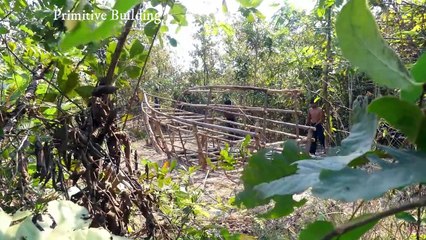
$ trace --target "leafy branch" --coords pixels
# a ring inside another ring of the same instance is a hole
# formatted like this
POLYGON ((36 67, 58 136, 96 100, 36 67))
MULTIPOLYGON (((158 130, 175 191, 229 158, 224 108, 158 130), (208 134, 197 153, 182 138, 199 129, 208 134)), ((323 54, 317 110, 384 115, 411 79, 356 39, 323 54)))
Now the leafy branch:
POLYGON ((364 218, 360 220, 349 223, 338 227, 323 238, 323 240, 331 240, 335 237, 342 235, 352 230, 356 229, 360 227, 377 221, 382 219, 396 214, 405 211, 426 206, 426 198, 423 198, 419 200, 414 202, 410 202, 399 206, 376 214, 369 217, 364 218))
MULTIPOLYGON (((141 72, 139 76, 135 87, 134 88, 133 92, 128 103, 127 109, 131 109, 133 101, 132 100, 133 98, 136 94, 142 81, 143 76, 144 76, 148 61, 149 61, 151 53, 158 35, 160 28, 161 30, 162 23, 164 19, 166 8, 164 5, 163 8, 162 14, 160 20, 161 20, 159 24, 158 24, 151 41, 147 54, 147 56, 144 61, 143 65, 141 69, 141 72)), ((124 130, 126 126, 129 116, 127 113, 124 120, 122 129, 124 130)), ((172 9, 175 2, 175 1, 172 1, 171 7, 172 9)))
POLYGON ((106 77, 101 81, 99 85, 105 85, 109 86, 113 84, 114 80, 113 78, 114 72, 119 60, 120 56, 121 53, 125 45, 127 37, 131 31, 135 16, 141 7, 143 5, 139 4, 134 7, 133 12, 133 16, 128 20, 127 21, 121 34, 119 38, 118 37, 118 42, 114 52, 112 58, 106 77))

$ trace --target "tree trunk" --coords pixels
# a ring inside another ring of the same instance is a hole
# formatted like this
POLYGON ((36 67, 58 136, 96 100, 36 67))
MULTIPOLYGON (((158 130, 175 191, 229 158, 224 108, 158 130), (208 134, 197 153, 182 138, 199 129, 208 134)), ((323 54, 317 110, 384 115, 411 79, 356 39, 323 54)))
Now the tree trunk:
POLYGON ((329 7, 326 11, 327 25, 326 29, 327 33, 326 57, 326 61, 324 70, 324 74, 323 89, 322 89, 324 101, 325 123, 325 124, 324 128, 326 132, 325 137, 325 145, 327 146, 329 145, 330 137, 331 130, 332 126, 330 126, 330 108, 331 108, 329 99, 328 98, 328 86, 330 81, 330 77, 329 75, 331 71, 332 63, 333 60, 332 55, 331 43, 332 39, 332 31, 331 26, 332 28, 331 15, 331 7, 329 7))

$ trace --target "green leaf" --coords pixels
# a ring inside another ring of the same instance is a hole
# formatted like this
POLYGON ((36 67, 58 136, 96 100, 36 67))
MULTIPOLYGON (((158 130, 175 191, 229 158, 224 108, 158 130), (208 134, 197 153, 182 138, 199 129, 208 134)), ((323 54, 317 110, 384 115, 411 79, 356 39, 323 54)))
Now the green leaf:
POLYGON ((186 26, 188 23, 186 19, 186 16, 187 10, 185 6, 179 3, 175 3, 170 11, 170 13, 173 17, 174 18, 174 22, 172 23, 176 23, 180 25, 181 26, 186 26))
POLYGON ((223 0, 222 3, 222 12, 224 13, 228 13, 228 7, 226 1, 227 0, 223 0))
POLYGON ((401 99, 403 99, 409 102, 414 103, 417 101, 423 92, 423 86, 419 85, 414 85, 410 88, 401 90, 400 97, 401 95, 401 99))
POLYGON ((409 73, 398 56, 387 44, 384 40, 379 31, 374 17, 367 6, 366 0, 350 0, 343 8, 337 19, 336 30, 340 46, 345 57, 353 64, 357 66, 364 71, 377 83, 391 88, 410 89, 415 85, 409 73))
POLYGON ((158 25, 153 22, 149 22, 149 23, 145 25, 144 30, 145 35, 149 37, 153 37, 157 31, 158 25))
MULTIPOLYGON (((334 239, 336 240, 356 240, 360 239, 363 235, 373 228, 378 222, 378 219, 377 221, 373 221, 369 223, 356 228, 343 234, 337 238, 334 239)), ((356 218, 347 224, 350 224, 364 219, 372 215, 368 214, 356 218)))
POLYGON ((3 128, 0 128, 0 138, 1 140, 4 136, 4 132, 3 128))
POLYGON ((263 214, 263 217, 276 218, 290 214, 295 209, 293 208, 301 206, 305 203, 305 199, 299 202, 293 200, 291 196, 279 196, 271 198, 260 198, 259 194, 252 188, 262 182, 268 182, 295 173, 296 169, 296 166, 290 164, 307 156, 299 152, 301 152, 294 141, 287 141, 284 146, 286 150, 286 154, 272 154, 271 158, 266 156, 271 153, 266 150, 261 150, 250 158, 249 163, 245 169, 244 169, 242 178, 244 182, 244 191, 238 194, 236 198, 236 204, 241 205, 242 204, 248 208, 253 208, 260 205, 266 204, 271 200, 275 200, 275 205, 273 209, 267 213, 263 214))
POLYGON ((126 71, 127 73, 130 78, 137 78, 139 77, 141 72, 141 68, 137 66, 131 66, 127 68, 126 67, 126 71))
POLYGON ((187 8, 183 5, 180 3, 175 3, 170 11, 170 14, 173 15, 185 15, 187 12, 187 8))
POLYGON ((140 40, 136 39, 135 39, 132 44, 132 45, 130 49, 130 58, 132 59, 136 56, 143 53, 144 49, 144 45, 142 44, 140 40))
MULTIPOLYGON (((299 240, 322 240, 325 236, 333 231, 334 227, 332 223, 327 221, 316 221, 316 222, 309 224, 306 228, 302 230, 299 236, 299 240)), ((360 239, 363 235, 376 225, 378 221, 374 221, 356 228, 345 233, 337 237, 331 238, 334 240, 356 240, 360 239)), ((365 215, 355 219, 348 224, 359 221, 370 215, 365 215)))
POLYGON ((395 214, 395 216, 397 219, 405 221, 409 223, 416 223, 417 221, 410 213, 404 212, 399 213, 395 214))
POLYGON ((224 31, 227 36, 233 36, 235 35, 235 31, 233 27, 230 25, 226 23, 222 22, 217 25, 224 31))
POLYGON ((79 82, 79 77, 78 73, 74 72, 72 72, 67 76, 67 80, 65 80, 65 82, 60 83, 59 87, 65 94, 69 94, 70 92, 76 88, 79 82))
POLYGON ((171 37, 167 36, 167 40, 168 39, 171 46, 176 47, 177 47, 177 43, 176 39, 171 37))
POLYGON ((92 91, 93 93, 94 87, 92 86, 80 86, 82 87, 77 87, 75 90, 79 96, 81 96, 83 99, 87 99, 91 97, 92 95, 92 91))
POLYGON ((419 134, 421 125, 424 118, 425 118, 422 112, 417 106, 413 104, 399 99, 394 97, 383 97, 373 101, 368 108, 370 112, 376 113, 379 117, 383 118, 390 124, 405 134, 413 143, 416 142, 417 138, 423 136, 417 135, 419 134))
POLYGON ((290 194, 285 196, 277 196, 273 197, 273 199, 275 203, 274 208, 267 212, 268 213, 261 214, 261 218, 262 217, 270 219, 276 219, 281 218, 281 217, 290 215, 295 209, 296 208, 303 206, 307 201, 308 200, 304 199, 298 202, 298 201, 293 200, 293 198, 290 194))
POLYGON ((423 173, 426 168, 426 153, 415 152, 411 151, 402 151, 383 146, 379 146, 379 148, 394 158, 397 162, 393 163, 376 157, 369 157, 370 161, 378 164, 382 168, 374 172, 369 172, 365 170, 348 168, 338 171, 323 171, 320 176, 320 183, 314 186, 312 190, 314 194, 323 198, 330 198, 345 201, 354 201, 359 199, 370 200, 381 196, 389 190, 426 182, 426 175, 423 173), (365 187, 367 186, 375 186, 373 187, 365 187))
POLYGON ((349 137, 342 141, 342 146, 334 150, 337 154, 337 155, 327 157, 313 160, 313 159, 297 161, 292 166, 297 165, 297 173, 268 183, 263 183, 254 187, 255 190, 260 192, 262 197, 266 198, 278 195, 284 195, 300 193, 311 187, 317 185, 320 181, 319 177, 322 170, 332 170, 336 171, 345 168, 349 163, 370 151, 372 145, 374 140, 377 124, 377 120, 374 114, 369 113, 366 111, 368 99, 366 98, 357 98, 356 103, 353 110, 354 119, 357 120, 353 126, 349 137))
POLYGON ((421 83, 426 83, 426 53, 423 53, 422 55, 417 61, 411 70, 412 76, 413 76, 415 81, 421 83))
POLYGON ((416 144, 419 150, 426 152, 426 137, 423 136, 426 136, 426 116, 423 120, 421 125, 420 128, 418 136, 420 136, 417 139, 416 144), (422 136, 424 137, 421 137, 422 136))
POLYGON ((255 8, 259 6, 262 2, 264 0, 237 0, 238 3, 242 6, 246 8, 255 8))
POLYGON ((9 32, 9 30, 1 24, 0 25, 0 34, 5 34, 9 32))
POLYGON ((124 1, 120 0, 117 0, 113 8, 113 10, 108 13, 107 19, 100 24, 98 28, 95 21, 82 21, 78 22, 76 26, 69 32, 65 36, 62 40, 60 44, 62 50, 66 51, 73 47, 92 42, 96 42, 104 39, 114 34, 117 29, 118 25, 122 22, 119 18, 120 13, 125 13, 131 9, 134 6, 141 2, 138 0, 128 0, 124 1))
POLYGON ((316 221, 316 222, 309 224, 306 228, 302 230, 299 236, 299 240, 320 240, 324 237, 329 233, 334 230, 334 228, 333 224, 327 221, 316 221))

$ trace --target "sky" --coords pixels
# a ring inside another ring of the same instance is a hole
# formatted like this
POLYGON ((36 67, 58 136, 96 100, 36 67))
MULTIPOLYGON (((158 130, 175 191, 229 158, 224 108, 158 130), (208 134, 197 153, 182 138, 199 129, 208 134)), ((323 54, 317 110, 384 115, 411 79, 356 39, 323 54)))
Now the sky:
MULTIPOLYGON (((176 39, 178 43, 177 47, 171 49, 174 54, 174 59, 187 70, 191 61, 190 52, 194 50, 193 43, 193 36, 196 32, 193 15, 198 14, 209 14, 213 13, 218 21, 224 20, 226 18, 226 14, 222 12, 222 0, 179 0, 183 5, 187 7, 187 14, 188 26, 181 28, 177 33, 173 32, 170 35, 176 39)), ((279 6, 271 6, 277 3, 279 4, 283 2, 283 0, 264 0, 258 8, 267 18, 271 18, 274 13, 279 9, 279 6)), ((288 2, 298 9, 302 10, 311 11, 315 4, 315 0, 288 0, 288 2)), ((228 8, 228 14, 237 14, 239 5, 236 0, 226 0, 228 8)))

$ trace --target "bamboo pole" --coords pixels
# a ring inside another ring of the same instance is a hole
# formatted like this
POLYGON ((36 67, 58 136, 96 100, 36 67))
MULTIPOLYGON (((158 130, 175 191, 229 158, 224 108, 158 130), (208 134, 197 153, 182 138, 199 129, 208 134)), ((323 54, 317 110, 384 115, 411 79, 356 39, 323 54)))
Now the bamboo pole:
MULTIPOLYGON (((237 105, 212 104, 210 104, 209 107, 216 108, 222 108, 228 110, 233 109, 237 109, 245 111, 261 112, 265 111, 263 107, 253 107, 237 105)), ((160 99, 167 100, 174 102, 183 106, 187 106, 199 108, 205 108, 209 106, 206 104, 195 104, 178 101, 158 96, 146 93, 149 96, 154 96, 160 99)), ((285 109, 269 108, 268 107, 267 111, 270 112, 289 113, 290 114, 294 113, 294 110, 285 109)), ((183 112, 187 112, 189 114, 197 114, 177 108, 175 109, 183 112)), ((171 109, 166 109, 168 110, 162 110, 162 112, 165 112, 171 109)))
POLYGON ((223 90, 223 89, 230 90, 249 90, 266 92, 271 93, 289 93, 287 94, 297 93, 301 91, 298 89, 272 89, 257 87, 251 86, 247 86, 227 85, 216 85, 214 86, 202 86, 191 88, 186 91, 190 91, 195 92, 198 90, 220 89, 223 90))
POLYGON ((143 116, 144 126, 148 135, 152 145, 156 151, 157 153, 161 153, 162 151, 157 142, 155 138, 155 134, 153 133, 149 119, 149 115, 148 114, 144 108, 143 103, 141 105, 141 109, 143 116))
MULTIPOLYGON (((266 132, 279 134, 293 138, 297 139, 301 137, 294 134, 281 131, 275 130, 268 128, 258 127, 258 126, 246 124, 246 126, 252 128, 252 129, 261 130, 266 132)), ((244 124, 221 119, 218 119, 216 120, 221 122, 228 123, 232 123, 239 126, 244 126, 244 124)))
MULTIPOLYGON (((243 135, 249 135, 253 136, 256 134, 255 133, 242 130, 238 129, 231 128, 217 125, 200 122, 195 121, 187 120, 183 118, 173 116, 169 116, 171 119, 175 119, 185 123, 194 124, 197 126, 205 127, 208 128, 212 128, 224 131, 231 132, 243 135)), ((159 115, 166 116, 168 116, 168 115, 161 112, 151 107, 147 101, 146 103, 145 103, 147 106, 152 112, 154 112, 159 115)))
POLYGON ((268 94, 266 91, 264 94, 264 101, 263 122, 263 127, 262 132, 263 130, 263 135, 264 139, 263 139, 266 143, 267 138, 266 133, 267 117, 266 119, 267 115, 268 98, 268 94))
POLYGON ((296 133, 298 139, 299 137, 299 133, 300 135, 299 128, 299 118, 298 114, 299 106, 298 95, 294 94, 293 97, 296 110, 294 114, 294 119, 296 126, 296 133))
POLYGON ((193 131, 195 139, 197 144, 198 156, 199 164, 202 168, 204 171, 207 167, 207 162, 205 156, 203 152, 203 147, 200 141, 198 132, 197 125, 194 125, 193 131))
MULTIPOLYGON (((239 116, 245 116, 245 117, 259 120, 263 120, 263 118, 250 115, 246 115, 238 113, 231 112, 222 110, 215 110, 217 111, 232 114, 239 116)), ((296 127, 296 124, 280 121, 268 119, 265 120, 268 122, 279 124, 286 126, 292 127, 296 127)), ((307 129, 305 130, 312 129, 314 130, 315 128, 311 126, 301 125, 297 126, 302 129, 307 129)))
POLYGON ((160 121, 153 119, 156 125, 156 129, 157 128, 160 140, 163 146, 164 151, 166 154, 168 159, 171 159, 172 155, 172 153, 171 153, 167 143, 165 140, 161 127, 160 121))

